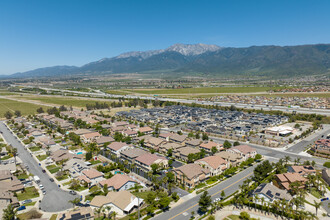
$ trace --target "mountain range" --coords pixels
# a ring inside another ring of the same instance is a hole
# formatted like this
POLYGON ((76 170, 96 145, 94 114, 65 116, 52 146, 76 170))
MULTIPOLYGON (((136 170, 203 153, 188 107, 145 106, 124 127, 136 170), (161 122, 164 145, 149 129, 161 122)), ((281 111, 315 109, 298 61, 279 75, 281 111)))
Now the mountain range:
POLYGON ((253 46, 244 48, 222 47, 216 45, 196 44, 175 44, 165 49, 148 51, 143 52, 139 51, 124 53, 112 58, 105 58, 98 61, 89 63, 80 67, 72 66, 56 66, 37 69, 21 73, 16 73, 5 77, 20 78, 49 77, 56 77, 81 74, 88 75, 98 75, 128 73, 139 73, 158 74, 162 71, 167 74, 174 74, 178 75, 183 74, 203 74, 217 76, 254 76, 285 77, 290 77, 317 74, 328 74, 330 69, 330 44, 301 45, 297 46, 253 46))

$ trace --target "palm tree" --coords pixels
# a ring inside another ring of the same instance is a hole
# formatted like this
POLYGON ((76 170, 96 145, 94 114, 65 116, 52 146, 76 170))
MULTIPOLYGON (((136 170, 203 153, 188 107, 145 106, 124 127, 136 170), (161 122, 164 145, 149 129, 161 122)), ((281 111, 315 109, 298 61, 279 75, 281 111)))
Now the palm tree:
POLYGON ((76 197, 78 198, 75 198, 75 199, 68 201, 74 205, 74 207, 78 205, 80 202, 80 198, 76 197))
POLYGON ((320 201, 319 203, 314 200, 314 204, 316 211, 316 217, 317 215, 318 209, 320 208, 322 203, 320 201))
POLYGON ((117 213, 114 211, 111 213, 111 215, 113 218, 115 220, 116 218, 117 213))
POLYGON ((284 157, 285 165, 288 165, 289 161, 291 161, 291 157, 290 156, 286 156, 284 157))
POLYGON ((110 218, 110 214, 111 206, 106 206, 105 209, 107 210, 108 218, 110 218))
POLYGON ((255 195, 254 197, 255 209, 256 211, 256 207, 259 200, 260 199, 258 195, 255 195))
POLYGON ((14 220, 17 212, 17 210, 15 210, 15 208, 10 204, 9 204, 6 209, 3 210, 3 215, 2 219, 5 220, 14 220))
POLYGON ((261 197, 260 201, 261 199, 262 210, 263 210, 265 199, 266 198, 262 197, 261 197))
POLYGON ((12 151, 13 157, 14 155, 15 164, 16 166, 16 160, 17 152, 17 148, 13 148, 12 151))

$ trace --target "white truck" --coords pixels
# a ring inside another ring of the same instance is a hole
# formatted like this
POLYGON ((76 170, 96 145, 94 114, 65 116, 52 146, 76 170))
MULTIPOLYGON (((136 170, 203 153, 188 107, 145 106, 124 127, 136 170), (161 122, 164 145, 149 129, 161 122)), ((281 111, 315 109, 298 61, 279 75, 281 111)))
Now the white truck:
POLYGON ((38 176, 34 176, 33 178, 36 183, 39 183, 40 182, 40 178, 38 176))

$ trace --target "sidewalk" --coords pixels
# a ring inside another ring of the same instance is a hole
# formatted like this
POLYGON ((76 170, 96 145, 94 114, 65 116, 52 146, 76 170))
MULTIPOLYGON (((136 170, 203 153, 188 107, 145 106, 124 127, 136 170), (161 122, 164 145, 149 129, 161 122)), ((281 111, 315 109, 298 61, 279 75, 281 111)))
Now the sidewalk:
POLYGON ((244 211, 250 214, 251 217, 264 220, 274 220, 281 219, 281 217, 277 217, 273 214, 272 213, 268 214, 257 209, 256 212, 252 207, 250 210, 246 207, 245 207, 242 209, 238 209, 234 206, 227 206, 220 210, 215 213, 215 218, 221 220, 226 219, 227 216, 232 215, 240 215, 240 213, 244 211))

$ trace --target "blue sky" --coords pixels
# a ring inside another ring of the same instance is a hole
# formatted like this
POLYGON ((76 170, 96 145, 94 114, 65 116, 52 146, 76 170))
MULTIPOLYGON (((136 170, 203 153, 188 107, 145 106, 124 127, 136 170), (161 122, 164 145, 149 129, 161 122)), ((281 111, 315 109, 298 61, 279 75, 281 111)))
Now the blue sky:
POLYGON ((303 0, 235 0, 219 1, 203 0, 199 1, 169 0, 165 1, 155 0, 146 1, 142 0, 120 0, 116 1, 90 0, 0 0, 0 74, 8 74, 42 67, 58 65, 81 65, 107 57, 112 57, 124 52, 144 50, 161 49, 176 43, 197 43, 214 44, 227 47, 247 47, 253 45, 290 45, 324 43, 330 43, 330 1, 314 0, 307 1, 303 0))

